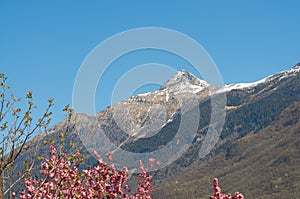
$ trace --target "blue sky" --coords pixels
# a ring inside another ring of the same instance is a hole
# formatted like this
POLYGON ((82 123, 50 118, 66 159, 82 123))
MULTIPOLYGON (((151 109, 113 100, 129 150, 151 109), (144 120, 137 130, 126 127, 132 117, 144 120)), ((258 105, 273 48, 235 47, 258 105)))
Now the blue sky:
MULTIPOLYGON (((6 74, 9 78, 9 82, 17 96, 21 97, 29 90, 33 91, 36 103, 41 107, 45 105, 46 100, 51 97, 55 98, 56 106, 54 110, 55 114, 55 122, 62 119, 61 109, 66 104, 72 104, 72 94, 74 81, 78 70, 87 55, 101 42, 113 35, 129 29, 147 27, 162 27, 178 31, 187 35, 195 40, 204 47, 216 63, 225 83, 250 82, 258 80, 275 73, 290 68, 300 61, 300 1, 273 1, 269 0, 261 1, 257 0, 247 1, 203 1, 199 0, 191 1, 136 1, 36 1, 7 1, 1 0, 0 5, 0 71, 6 74)), ((184 62, 163 53, 148 51, 133 56, 129 55, 125 61, 119 60, 112 69, 111 73, 119 77, 124 70, 120 70, 121 65, 127 64, 127 71, 132 66, 153 61, 170 64, 176 69, 183 68, 184 62)), ((97 90, 96 101, 96 109, 100 110, 109 105, 112 89, 116 79, 109 77, 101 85, 101 89, 97 90)))

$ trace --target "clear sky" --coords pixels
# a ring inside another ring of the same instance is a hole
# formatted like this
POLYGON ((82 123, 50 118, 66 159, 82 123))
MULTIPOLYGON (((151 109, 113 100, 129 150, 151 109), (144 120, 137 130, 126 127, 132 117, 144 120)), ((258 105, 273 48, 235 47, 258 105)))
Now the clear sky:
MULTIPOLYGON (((118 1, 16 1, 0 0, 0 71, 6 74, 9 78, 9 82, 18 97, 23 96, 28 90, 32 90, 35 96, 35 100, 38 105, 44 106, 47 99, 51 97, 55 98, 56 106, 55 110, 56 114, 55 121, 62 119, 61 108, 66 104, 72 104, 72 94, 74 81, 78 70, 85 57, 101 42, 113 35, 132 28, 150 27, 162 27, 172 29, 183 33, 191 37, 204 47, 216 63, 225 83, 251 82, 256 81, 274 73, 291 68, 300 61, 300 1, 263 0, 239 1, 217 1, 213 0, 209 1, 196 0, 184 1, 159 0, 143 1, 138 0, 118 1)), ((182 66, 180 61, 172 60, 162 53, 149 51, 142 55, 128 56, 126 62, 119 62, 120 65, 127 64, 129 68, 134 65, 152 61, 165 63, 163 59, 168 59, 167 63, 178 69, 182 66)), ((107 78, 104 88, 96 94, 96 107, 99 111, 109 105, 112 87, 115 83, 113 78, 107 78)), ((116 66, 111 71, 117 74, 122 70, 116 66)))

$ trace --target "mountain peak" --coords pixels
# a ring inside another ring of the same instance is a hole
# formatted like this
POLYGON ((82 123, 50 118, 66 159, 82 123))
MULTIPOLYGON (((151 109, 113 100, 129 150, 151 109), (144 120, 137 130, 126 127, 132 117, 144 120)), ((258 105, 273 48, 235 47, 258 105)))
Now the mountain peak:
POLYGON ((203 89, 204 88, 209 86, 209 85, 206 81, 202 80, 201 80, 191 73, 184 69, 179 71, 162 86, 161 89, 166 89, 171 90, 176 93, 182 92, 186 90, 187 91, 191 90, 192 88, 192 92, 196 93, 203 89))
POLYGON ((297 63, 294 67, 288 70, 278 73, 272 76, 276 77, 280 77, 279 80, 284 79, 289 77, 298 75, 300 71, 300 63, 297 63))
POLYGON ((300 63, 298 63, 291 69, 298 69, 299 71, 300 67, 300 63))

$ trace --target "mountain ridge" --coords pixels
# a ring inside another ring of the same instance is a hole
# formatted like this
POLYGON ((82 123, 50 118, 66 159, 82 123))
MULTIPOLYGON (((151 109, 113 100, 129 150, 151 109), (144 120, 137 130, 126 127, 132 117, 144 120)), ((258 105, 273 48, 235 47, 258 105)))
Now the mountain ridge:
MULTIPOLYGON (((91 116, 77 113, 73 116, 76 121, 76 130, 65 139, 67 144, 71 139, 85 153, 89 153, 85 147, 84 142, 94 143, 99 130, 103 131, 109 140, 117 146, 125 150, 136 153, 146 153, 159 149, 172 141, 180 125, 182 117, 194 119, 191 113, 195 109, 199 109, 200 116, 198 129, 193 135, 191 144, 185 153, 167 167, 160 169, 154 176, 154 182, 158 189, 154 194, 155 198, 185 198, 177 192, 164 196, 163 190, 181 190, 179 185, 185 187, 181 180, 188 180, 184 173, 191 172, 194 177, 203 180, 203 184, 199 185, 203 191, 198 191, 196 186, 188 198, 199 198, 200 194, 206 195, 209 191, 205 187, 214 177, 218 177, 226 182, 230 182, 229 175, 225 172, 230 168, 230 164, 223 168, 219 165, 226 165, 223 161, 230 161, 242 151, 242 147, 235 148, 237 142, 262 134, 267 134, 263 129, 273 129, 276 124, 283 114, 291 117, 291 121, 296 120, 289 128, 293 130, 298 123, 300 109, 294 108, 300 106, 300 63, 289 70, 277 73, 257 82, 245 84, 224 85, 223 87, 217 87, 209 84, 186 71, 179 71, 157 91, 133 96, 128 99, 113 105, 91 116), (219 139, 212 151, 204 159, 199 159, 198 155, 204 140, 207 135, 210 124, 211 106, 211 97, 217 97, 225 93, 227 98, 225 123, 219 139), (188 107, 187 111, 182 111, 182 99, 190 99, 197 99, 197 106, 188 107), (221 172, 206 173, 203 177, 197 172, 197 168, 207 169, 207 167, 216 168, 221 172), (293 111, 283 112, 291 106, 296 115, 291 115, 293 111), (179 184, 174 183, 174 179, 178 179, 179 184), (192 86, 184 90, 184 86, 192 86)), ((59 140, 58 132, 62 132, 66 120, 50 128, 48 135, 42 139, 54 139, 59 140)), ((250 191, 243 188, 250 185, 239 181, 242 188, 248 198, 259 198, 254 192, 259 188, 252 186, 254 190, 250 191)), ((257 181, 258 185, 272 185, 274 179, 269 176, 264 176, 271 182, 257 181)), ((91 154, 86 160, 86 164, 96 164, 91 154)), ((241 169, 236 171, 235 177, 243 171, 254 171, 241 169)), ((275 194, 285 193, 282 186, 275 194)), ((243 166, 246 157, 237 160, 243 166)), ((293 145, 288 145, 289 149, 300 152, 299 148, 290 149, 293 145)), ((190 127, 185 127, 187 132, 191 131, 190 127)), ((264 136, 264 141, 268 144, 268 139, 264 136)), ((102 146, 103 150, 108 150, 107 146, 102 146)), ((288 175, 293 174, 300 177, 298 173, 294 172, 288 175)), ((181 141, 177 143, 186 143, 185 139, 181 141)), ((268 198, 265 194, 261 198, 268 198)), ((289 181, 295 179, 290 177, 289 181)), ((296 193, 300 191, 293 189, 296 193)), ((240 184, 232 183, 237 186, 240 184)))

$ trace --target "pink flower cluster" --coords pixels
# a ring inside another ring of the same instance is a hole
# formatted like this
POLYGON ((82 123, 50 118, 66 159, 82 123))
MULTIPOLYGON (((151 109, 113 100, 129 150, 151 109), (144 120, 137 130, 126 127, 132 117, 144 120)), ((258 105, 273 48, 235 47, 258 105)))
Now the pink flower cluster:
POLYGON ((231 194, 222 194, 221 191, 220 187, 218 185, 218 179, 216 178, 215 177, 213 182, 214 190, 214 195, 209 197, 211 198, 209 199, 244 199, 244 198, 243 194, 242 194, 238 192, 234 193, 234 194, 232 197, 231 194))
MULTIPOLYGON (((124 168, 121 172, 115 169, 114 165, 109 165, 101 159, 101 157, 96 153, 94 153, 98 161, 98 165, 93 168, 88 168, 82 171, 78 170, 79 162, 72 165, 67 156, 63 153, 59 159, 56 150, 54 146, 50 146, 50 158, 44 160, 41 164, 41 173, 44 177, 43 179, 37 180, 30 178, 25 180, 25 185, 26 191, 20 191, 20 199, 31 199, 36 198, 57 199, 61 198, 72 199, 76 198, 89 199, 95 198, 104 199, 104 198, 111 199, 115 198, 130 199, 152 199, 149 195, 152 190, 153 192, 153 187, 150 182, 152 178, 147 172, 142 162, 140 160, 140 168, 142 172, 138 176, 137 192, 130 195, 130 191, 127 182, 127 168, 124 168)), ((111 160, 110 154, 107 154, 107 159, 111 160)), ((76 152, 75 157, 79 157, 79 152, 76 152)), ((149 163, 153 165, 153 159, 151 159, 149 163)))

